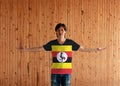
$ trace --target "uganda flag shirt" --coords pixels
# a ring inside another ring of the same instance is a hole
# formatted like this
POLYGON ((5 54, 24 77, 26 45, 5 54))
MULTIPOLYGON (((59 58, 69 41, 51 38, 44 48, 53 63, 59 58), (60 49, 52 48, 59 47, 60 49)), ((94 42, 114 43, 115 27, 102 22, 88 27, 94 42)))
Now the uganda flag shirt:
POLYGON ((73 40, 68 39, 67 38, 63 44, 59 44, 57 40, 58 39, 54 40, 53 40, 49 42, 45 45, 43 46, 46 51, 52 51, 52 66, 51 73, 54 74, 71 74, 72 72, 72 52, 74 49, 74 51, 79 49, 80 45, 73 41, 73 40))

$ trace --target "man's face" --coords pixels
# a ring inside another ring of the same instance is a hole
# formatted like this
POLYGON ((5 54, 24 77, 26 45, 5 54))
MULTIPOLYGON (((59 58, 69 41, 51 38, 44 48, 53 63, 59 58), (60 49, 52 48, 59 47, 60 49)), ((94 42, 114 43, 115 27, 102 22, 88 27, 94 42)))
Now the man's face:
POLYGON ((63 27, 60 27, 56 32, 57 37, 61 36, 65 36, 66 31, 65 31, 63 27))

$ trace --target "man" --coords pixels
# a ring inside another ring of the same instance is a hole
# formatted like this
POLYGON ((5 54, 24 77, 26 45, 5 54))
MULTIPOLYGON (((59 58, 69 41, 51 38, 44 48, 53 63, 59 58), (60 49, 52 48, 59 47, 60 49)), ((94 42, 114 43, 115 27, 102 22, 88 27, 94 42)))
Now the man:
POLYGON ((96 49, 84 48, 82 47, 74 41, 70 39, 67 39, 65 36, 67 29, 65 25, 66 24, 58 23, 55 28, 55 32, 56 32, 57 39, 49 41, 48 43, 40 47, 32 48, 27 48, 21 49, 19 50, 28 51, 39 51, 41 50, 52 51, 52 62, 51 77, 51 86, 61 86, 59 85, 66 86, 70 86, 70 82, 72 70, 72 51, 76 51, 76 50, 84 52, 99 51, 106 49, 104 48, 94 48, 96 49))

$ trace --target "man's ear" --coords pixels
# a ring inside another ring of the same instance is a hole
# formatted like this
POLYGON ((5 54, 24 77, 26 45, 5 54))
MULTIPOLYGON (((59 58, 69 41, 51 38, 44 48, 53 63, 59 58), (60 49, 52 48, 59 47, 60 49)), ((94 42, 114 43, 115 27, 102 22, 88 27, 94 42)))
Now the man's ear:
POLYGON ((58 37, 57 33, 56 32, 56 37, 58 37))

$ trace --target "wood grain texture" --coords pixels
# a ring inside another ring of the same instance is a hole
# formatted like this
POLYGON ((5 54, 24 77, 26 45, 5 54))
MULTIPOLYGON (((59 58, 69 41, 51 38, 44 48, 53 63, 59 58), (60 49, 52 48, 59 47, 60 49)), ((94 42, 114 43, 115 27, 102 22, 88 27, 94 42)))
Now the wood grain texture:
POLYGON ((22 52, 16 49, 22 47, 28 48, 33 47, 37 47, 41 46, 45 44, 51 40, 56 39, 56 35, 54 29, 56 24, 60 22, 66 24, 68 29, 67 32, 66 37, 74 40, 82 46, 89 48, 103 47, 107 47, 107 49, 103 51, 99 52, 84 53, 79 51, 73 52, 73 70, 71 82, 71 86, 120 86, 120 46, 120 0, 0 0, 0 86, 50 86, 50 74, 52 58, 51 57, 51 52, 44 51, 36 52, 22 52))

